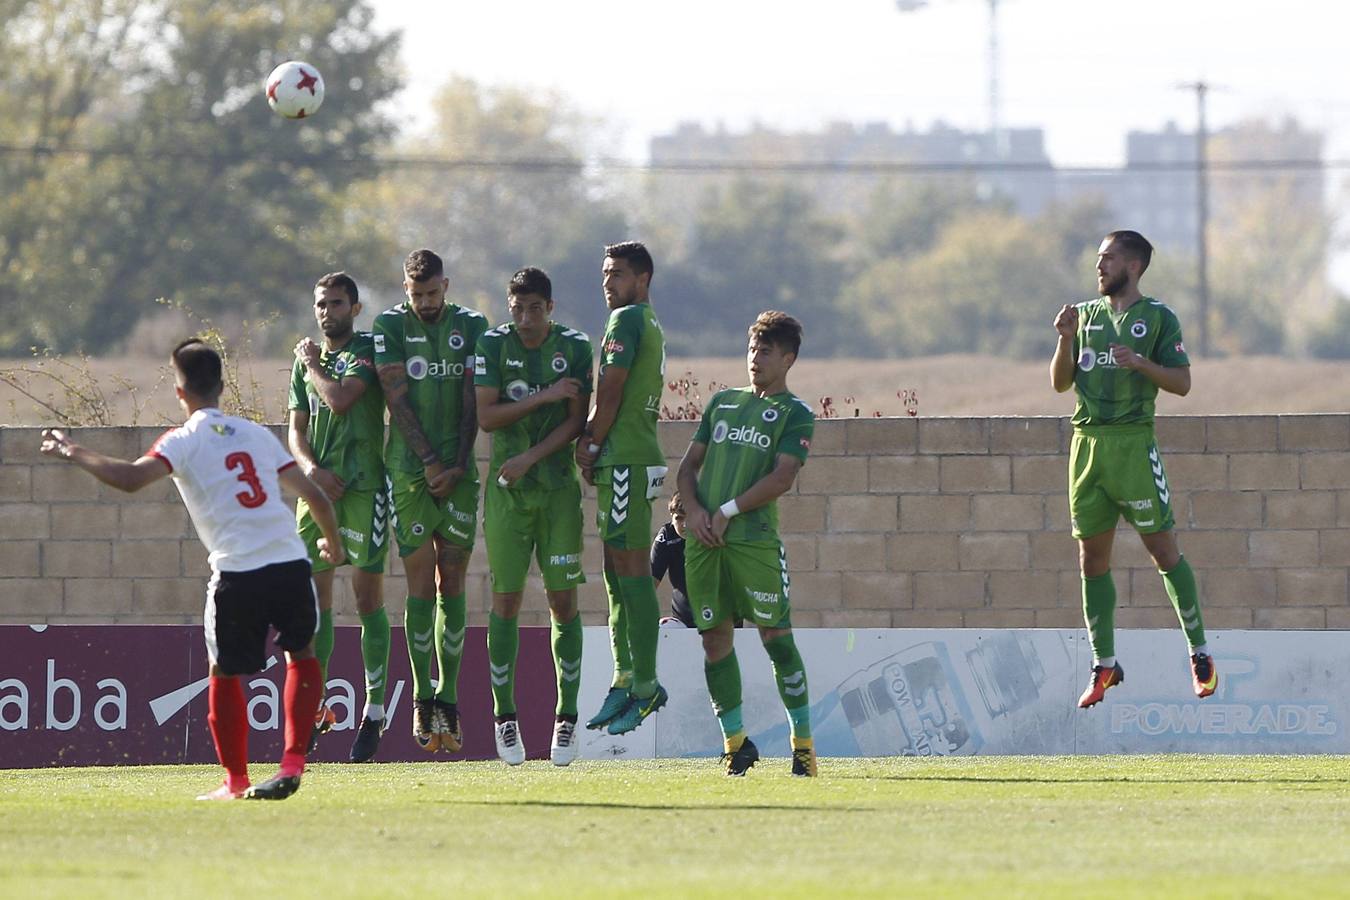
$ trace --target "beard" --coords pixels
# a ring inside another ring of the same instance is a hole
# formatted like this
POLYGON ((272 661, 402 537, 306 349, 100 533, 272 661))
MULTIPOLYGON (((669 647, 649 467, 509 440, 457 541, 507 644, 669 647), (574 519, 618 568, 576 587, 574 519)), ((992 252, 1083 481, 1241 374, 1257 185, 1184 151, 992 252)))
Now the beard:
POLYGON ((1122 272, 1110 280, 1099 279, 1099 283, 1101 287, 1101 292, 1103 296, 1111 296, 1120 292, 1128 283, 1128 275, 1122 272))

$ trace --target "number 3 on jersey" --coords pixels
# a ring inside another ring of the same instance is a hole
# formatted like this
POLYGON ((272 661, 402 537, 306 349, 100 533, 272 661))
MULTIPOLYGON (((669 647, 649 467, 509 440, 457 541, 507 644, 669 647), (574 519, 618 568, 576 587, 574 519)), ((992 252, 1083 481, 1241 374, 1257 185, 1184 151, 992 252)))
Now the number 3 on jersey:
POLYGON ((246 492, 240 492, 234 495, 242 506, 249 509, 257 508, 267 501, 267 496, 263 489, 251 456, 245 452, 233 452, 226 457, 225 462, 226 468, 232 471, 237 469, 241 470, 236 479, 248 486, 250 490, 246 492))

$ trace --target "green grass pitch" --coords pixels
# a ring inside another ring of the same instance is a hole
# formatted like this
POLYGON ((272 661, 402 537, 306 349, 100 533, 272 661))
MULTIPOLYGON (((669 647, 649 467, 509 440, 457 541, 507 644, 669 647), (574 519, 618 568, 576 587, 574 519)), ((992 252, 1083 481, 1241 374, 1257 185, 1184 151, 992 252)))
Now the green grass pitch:
MULTIPOLYGON (((785 759, 765 759, 743 780, 724 777, 715 761, 579 762, 564 770, 536 761, 514 770, 495 762, 312 766, 299 793, 285 802, 195 803, 192 797, 217 783, 218 769, 202 766, 0 770, 0 894, 9 897, 189 897, 724 896, 757 897, 931 896, 1116 897, 1346 896, 1350 886, 1350 757, 1192 756, 1125 757, 821 760, 819 779, 792 779, 785 759)), ((273 768, 255 763, 253 777, 266 778, 273 768)))

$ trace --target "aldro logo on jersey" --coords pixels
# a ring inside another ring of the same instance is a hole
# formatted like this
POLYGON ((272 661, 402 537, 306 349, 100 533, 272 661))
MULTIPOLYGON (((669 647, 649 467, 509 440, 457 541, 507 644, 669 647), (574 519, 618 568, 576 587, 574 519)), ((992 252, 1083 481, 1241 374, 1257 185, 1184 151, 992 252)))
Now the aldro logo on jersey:
POLYGON ((519 402, 532 394, 537 392, 539 388, 534 388, 525 381, 520 379, 516 379, 508 383, 504 389, 507 396, 513 401, 519 402))
POLYGON ((1118 366, 1114 356, 1114 350, 1109 350, 1098 352, 1085 347, 1080 354, 1078 365, 1082 371, 1087 372, 1099 366, 1106 368, 1113 368, 1118 366))
POLYGON ((460 377, 464 374, 464 363, 451 363, 443 359, 430 362, 423 356, 413 356, 406 361, 406 370, 408 377, 419 381, 429 377, 435 378, 460 377))
POLYGON ((718 444, 728 441, 734 444, 755 447, 762 451, 769 451, 772 441, 769 435, 760 431, 754 425, 744 425, 733 428, 723 419, 715 424, 712 434, 712 443, 718 444))

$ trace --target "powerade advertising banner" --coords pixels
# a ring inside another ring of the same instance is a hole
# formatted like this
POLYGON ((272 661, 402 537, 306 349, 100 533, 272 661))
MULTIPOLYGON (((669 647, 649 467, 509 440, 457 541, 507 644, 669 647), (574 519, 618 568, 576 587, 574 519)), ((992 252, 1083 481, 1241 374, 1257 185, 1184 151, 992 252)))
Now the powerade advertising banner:
MULTIPOLYGON (((1080 711, 1075 704, 1087 682, 1092 656, 1084 632, 1065 630, 852 630, 802 629, 795 636, 808 674, 815 741, 821 756, 1185 753, 1350 753, 1350 700, 1335 681, 1345 655, 1345 633, 1248 631, 1209 632, 1209 645, 1221 678, 1218 693, 1201 701, 1193 695, 1187 648, 1180 630, 1119 630, 1115 644, 1127 677, 1095 708, 1080 711)), ((586 758, 647 755, 673 757, 720 754, 721 736, 707 697, 699 638, 690 631, 663 631, 659 660, 660 677, 672 697, 649 732, 645 726, 624 742, 587 732, 581 749, 586 758)), ((764 755, 789 755, 787 724, 768 659, 756 632, 741 630, 735 645, 743 676, 744 723, 764 755)), ((597 705, 605 687, 607 655, 601 632, 585 645, 583 709, 597 705)))
MULTIPOLYGON (((795 634, 808 673, 814 733, 821 756, 1158 753, 1347 753, 1350 705, 1333 681, 1347 636, 1336 632, 1212 632, 1209 641, 1220 675, 1219 693, 1202 701, 1192 694, 1185 645, 1179 630, 1118 632, 1116 649, 1127 677, 1092 711, 1075 708, 1091 662, 1085 634, 1067 630, 803 630, 795 634)), ((207 664, 200 626, 0 626, 0 768, 66 765, 214 762, 206 717, 207 664)), ((721 753, 720 733, 706 694, 699 635, 679 628, 662 630, 658 670, 672 700, 660 713, 628 736, 582 731, 582 756, 591 759, 709 756, 721 753)), ((530 758, 547 757, 556 694, 548 628, 524 628, 521 635, 516 691, 522 733, 530 758)), ((744 723, 764 755, 788 755, 788 731, 769 661, 755 632, 742 629, 735 642, 743 674, 744 723)), ((363 676, 357 628, 339 628, 325 693, 338 724, 319 744, 316 761, 345 761, 361 714, 363 676)), ((484 628, 469 628, 458 696, 466 742, 463 759, 495 758, 484 628)), ((391 724, 376 758, 387 762, 453 758, 419 750, 411 739, 411 682, 402 629, 395 629, 386 680, 391 724)), ((279 651, 262 674, 245 677, 253 760, 279 758, 282 740, 281 690, 285 666, 279 651)), ((601 627, 586 628, 580 708, 583 721, 598 708, 610 684, 609 634, 601 627)))

